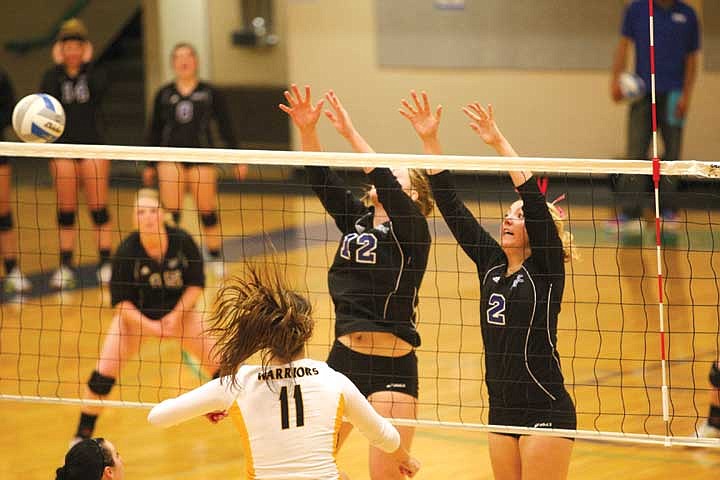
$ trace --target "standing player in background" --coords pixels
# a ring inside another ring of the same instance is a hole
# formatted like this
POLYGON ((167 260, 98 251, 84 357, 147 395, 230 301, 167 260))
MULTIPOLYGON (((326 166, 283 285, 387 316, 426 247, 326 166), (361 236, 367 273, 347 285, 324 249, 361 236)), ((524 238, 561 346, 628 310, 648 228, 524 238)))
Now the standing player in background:
POLYGON ((228 413, 241 435, 245 451, 247 478, 311 478, 320 480, 341 478, 334 456, 339 448, 338 438, 341 421, 344 417, 357 426, 373 445, 394 458, 400 474, 414 476, 420 464, 402 447, 399 434, 389 421, 378 414, 348 378, 325 363, 306 358, 305 350, 314 330, 310 301, 286 286, 277 271, 261 271, 251 268, 247 279, 235 278, 220 291, 212 316, 213 332, 219 333, 218 350, 221 377, 174 399, 166 400, 153 408, 148 417, 151 424, 166 427, 206 414, 214 422, 228 413), (242 365, 255 353, 260 353, 261 365, 242 365))
MULTIPOLYGON (((172 50, 171 57, 175 78, 172 82, 160 88, 155 98, 148 140, 149 145, 171 147, 211 147, 215 145, 211 132, 211 121, 215 118, 222 139, 229 148, 238 148, 227 106, 224 98, 216 88, 198 79, 198 56, 194 47, 186 43, 179 43, 172 50)), ((222 237, 217 210, 217 169, 214 165, 202 164, 160 162, 157 166, 159 192, 163 204, 170 212, 177 225, 180 221, 182 201, 187 190, 192 193, 199 212, 204 240, 215 275, 224 276, 222 253, 222 237)), ((236 165, 235 175, 240 179, 246 177, 247 165, 236 165)), ((146 184, 149 176, 145 171, 143 177, 146 184)))
MULTIPOLYGON (((47 71, 42 80, 41 91, 50 94, 60 101, 66 113, 66 124, 64 133, 56 142, 76 144, 99 144, 103 142, 100 130, 100 106, 106 91, 107 84, 105 75, 91 64, 92 46, 87 39, 87 29, 78 19, 70 19, 62 25, 53 52, 56 65, 47 71)), ((77 236, 76 223, 79 183, 84 187, 86 199, 95 228, 99 259, 97 275, 100 282, 106 283, 110 282, 111 268, 110 262, 112 241, 109 213, 107 207, 110 164, 106 159, 82 159, 59 158, 49 161, 57 193, 58 221, 60 229, 60 266, 50 279, 51 288, 58 289, 73 288, 76 282, 76 275, 73 265, 73 254, 77 236)))
MULTIPOLYGON (((4 287, 5 291, 12 294, 26 292, 32 288, 30 281, 24 276, 19 267, 17 258, 19 253, 17 235, 13 227, 13 220, 11 203, 12 191, 11 185, 12 177, 12 171, 7 157, 0 157, 0 254, 3 258, 5 269, 4 287)), ((15 104, 15 97, 11 82, 6 72, 0 69, 0 137, 1 139, 4 129, 12 123, 12 114, 15 104)))
POLYGON ((115 446, 109 441, 103 438, 91 438, 79 442, 71 447, 65 456, 64 465, 56 470, 56 480, 124 480, 124 464, 115 446))
MULTIPOLYGON (((557 324, 563 296, 565 277, 564 262, 569 260, 572 236, 564 231, 559 210, 552 203, 548 205, 530 171, 509 171, 511 179, 521 198, 511 205, 502 224, 500 244, 484 229, 457 196, 451 173, 443 170, 428 171, 438 207, 459 245, 476 265, 481 288, 480 320, 485 352, 486 381, 490 401, 489 423, 495 425, 576 430, 575 406, 565 388, 557 348, 557 324)), ((489 433, 488 438, 492 468, 496 479, 563 479, 567 477, 573 439, 526 434, 489 433)), ((404 100, 401 114, 408 119, 423 142, 425 154, 441 154, 438 133, 441 109, 432 112, 426 93, 422 92, 422 102, 413 91, 414 106, 404 100)), ((471 120, 472 129, 502 156, 518 156, 495 124, 492 107, 486 111, 478 102, 463 109, 471 120)))
MULTIPOLYGON (((381 415, 396 418, 416 418, 418 392, 418 368, 415 350, 421 343, 416 329, 418 293, 426 269, 431 239, 426 217, 432 210, 433 204, 426 177, 418 171, 404 169, 364 168, 373 185, 362 200, 354 197, 340 177, 328 167, 306 167, 310 183, 328 214, 332 216, 342 235, 328 278, 329 291, 335 307, 335 341, 329 354, 328 365, 349 377, 381 415)), ((299 132, 303 151, 322 151, 316 127, 322 111, 323 100, 316 105, 311 104, 310 87, 305 87, 305 97, 294 84, 289 91, 284 92, 289 105, 279 105, 289 115, 299 132)), ((335 127, 350 143, 356 152, 373 152, 370 147, 354 128, 348 115, 333 92, 326 96, 333 110, 327 114, 335 127)), ((395 458, 376 448, 370 450, 370 474, 373 479, 402 478, 395 458)), ((414 434, 413 427, 400 427, 401 445, 409 452, 414 434)), ((344 423, 339 437, 341 445, 352 429, 352 424, 344 423)))
MULTIPOLYGON (((672 161, 680 158, 684 122, 689 110, 696 77, 700 42, 698 21, 694 10, 684 2, 675 0, 654 0, 654 37, 655 51, 657 122, 664 145, 662 160, 672 161)), ((636 64, 635 70, 645 83, 647 94, 630 106, 628 120, 627 159, 648 159, 648 151, 652 137, 650 58, 649 9, 648 0, 634 0, 626 9, 622 29, 622 35, 614 56, 611 85, 611 97, 618 103, 623 97, 620 89, 619 76, 626 69, 629 46, 634 43, 636 64)), ((650 177, 646 175, 619 175, 615 180, 615 189, 621 210, 618 214, 616 228, 631 234, 639 234, 643 203, 640 196, 652 190, 650 177)), ((677 205, 678 176, 662 176, 660 188, 663 193, 663 224, 668 231, 678 230, 677 205)))
POLYGON ((710 386, 711 388, 709 395, 710 399, 708 417, 705 423, 702 425, 699 433, 701 437, 708 438, 720 438, 720 361, 712 363, 709 375, 710 386))
MULTIPOLYGON (((137 229, 123 240, 113 258, 110 288, 115 314, 104 342, 96 368, 90 376, 84 398, 89 399, 101 399, 107 397, 121 372, 123 363, 138 353, 142 342, 147 336, 179 340, 183 349, 194 355, 207 375, 211 378, 217 371, 217 364, 210 356, 215 341, 204 333, 202 313, 194 309, 204 289, 203 262, 198 247, 187 232, 164 224, 164 214, 156 191, 144 189, 138 193, 134 213, 137 229)), ((83 407, 74 440, 91 438, 101 407, 83 407)))

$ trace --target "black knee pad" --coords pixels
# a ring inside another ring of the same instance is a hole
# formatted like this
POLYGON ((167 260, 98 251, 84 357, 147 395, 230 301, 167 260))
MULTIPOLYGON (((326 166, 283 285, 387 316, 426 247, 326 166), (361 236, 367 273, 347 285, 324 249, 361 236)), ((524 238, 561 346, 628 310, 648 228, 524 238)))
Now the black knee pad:
POLYGON ((207 228, 210 227, 216 226, 218 223, 218 218, 217 213, 215 211, 208 213, 204 213, 200 215, 203 226, 207 228))
POLYGON ((713 363, 710 370, 709 377, 710 383, 716 388, 720 388, 720 369, 717 362, 713 362, 713 363))
POLYGON ((181 212, 179 211, 172 211, 171 214, 174 222, 176 226, 179 225, 181 218, 181 212))
POLYGON ((88 382, 88 386, 91 391, 96 394, 104 396, 109 394, 115 383, 116 379, 112 377, 105 376, 101 374, 96 370, 94 370, 88 382))
POLYGON ((75 223, 76 217, 76 211, 66 212, 58 211, 57 218, 58 224, 62 227, 73 227, 75 223))
POLYGON ((13 222, 12 213, 8 213, 4 215, 0 215, 0 232, 10 231, 11 230, 13 226, 13 222))
POLYGON ((109 215, 108 211, 106 207, 104 207, 91 211, 91 216, 96 227, 97 226, 103 226, 109 222, 109 215))

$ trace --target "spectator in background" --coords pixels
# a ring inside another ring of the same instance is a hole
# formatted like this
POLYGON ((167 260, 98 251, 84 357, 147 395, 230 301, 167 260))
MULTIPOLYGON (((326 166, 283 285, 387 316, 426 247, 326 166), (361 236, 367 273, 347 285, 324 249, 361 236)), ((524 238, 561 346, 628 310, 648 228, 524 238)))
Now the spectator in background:
POLYGON ((102 438, 92 438, 78 442, 72 446, 65 456, 64 465, 56 470, 56 480, 124 480, 124 465, 116 448, 110 441, 102 438))
MULTIPOLYGON (((19 253, 17 235, 13 227, 13 219, 11 205, 11 168, 8 157, 0 157, 0 254, 3 258, 5 269, 4 290, 12 294, 26 292, 32 288, 30 281, 24 276, 19 267, 17 257, 19 253)), ((5 72, 0 69, 0 139, 5 128, 11 124, 15 100, 13 88, 9 78, 5 72)))
POLYGON ((720 439, 720 361, 712 363, 709 375, 709 380, 711 385, 710 396, 710 402, 708 418, 699 431, 699 436, 706 438, 716 438, 720 439))
MULTIPOLYGON (((680 156, 684 122, 690 106, 696 75, 700 43, 698 21, 694 10, 683 1, 675 0, 654 0, 654 28, 656 84, 657 121, 664 145, 663 161, 677 160, 680 156)), ((623 98, 618 77, 626 69, 629 46, 634 43, 636 63, 635 72, 646 84, 646 95, 630 105, 628 128, 627 155, 628 159, 647 159, 652 136, 650 60, 649 8, 647 0, 634 0, 626 9, 621 32, 622 36, 616 50, 612 71, 611 94, 614 101, 619 102, 623 98)), ((617 228, 626 233, 640 234, 640 219, 643 206, 640 196, 651 189, 649 176, 619 175, 615 180, 615 190, 618 194, 620 210, 617 217, 617 228)), ((676 194, 679 180, 675 177, 664 176, 661 181, 663 217, 666 232, 677 228, 676 194)))
MULTIPOLYGON (((100 129, 100 105, 106 90, 107 81, 105 75, 91 63, 92 46, 88 40, 88 32, 83 23, 76 19, 70 19, 61 26, 53 52, 53 58, 56 64, 44 74, 40 91, 50 94, 60 101, 66 113, 66 124, 64 133, 56 142, 74 144, 99 144, 103 141, 100 129)), ((109 213, 107 208, 110 165, 109 160, 95 159, 56 158, 49 162, 57 193, 58 222, 60 230, 60 267, 50 278, 50 287, 56 289, 74 288, 76 281, 76 274, 73 264, 73 253, 77 237, 76 222, 79 184, 83 186, 88 206, 95 228, 99 260, 97 273, 99 281, 106 284, 111 280, 111 246, 112 240, 109 213)))
MULTIPOLYGON (((223 96, 216 88, 198 78, 198 56, 194 47, 187 43, 179 43, 172 50, 171 59, 176 79, 160 88, 155 97, 148 142, 152 146, 179 147, 211 147, 215 144, 211 131, 211 121, 215 118, 221 138, 229 148, 236 148, 237 144, 227 106, 223 96)), ((222 255, 222 240, 217 208, 217 168, 211 164, 161 162, 157 164, 158 184, 162 203, 171 214, 176 223, 180 222, 182 203, 185 193, 188 189, 194 197, 200 217, 205 244, 213 271, 217 277, 225 276, 222 255)), ((238 178, 244 178, 247 166, 237 164, 235 173, 238 178)), ((152 176, 144 171, 143 179, 146 184, 152 176)))

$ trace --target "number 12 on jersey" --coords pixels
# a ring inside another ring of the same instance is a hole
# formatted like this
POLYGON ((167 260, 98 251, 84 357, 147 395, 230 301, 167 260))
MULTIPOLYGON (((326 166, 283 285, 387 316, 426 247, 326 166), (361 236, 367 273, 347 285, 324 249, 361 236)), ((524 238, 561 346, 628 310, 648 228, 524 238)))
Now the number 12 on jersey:
MULTIPOLYGON (((304 411, 302 395, 300 385, 294 385, 293 396, 295 404, 296 416, 296 427, 300 427, 304 426, 304 411)), ((287 429, 290 427, 289 422, 288 390, 287 386, 283 386, 280 392, 279 399, 281 403, 281 425, 282 429, 287 429)))

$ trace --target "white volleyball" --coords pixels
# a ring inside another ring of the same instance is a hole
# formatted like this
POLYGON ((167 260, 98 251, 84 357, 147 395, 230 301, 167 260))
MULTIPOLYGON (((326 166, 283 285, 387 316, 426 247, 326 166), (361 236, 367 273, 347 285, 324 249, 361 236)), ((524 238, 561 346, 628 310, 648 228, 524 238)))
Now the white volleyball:
POLYGON ((619 77, 619 86, 624 99, 631 102, 646 96, 646 87, 645 83, 641 77, 634 73, 624 72, 619 77))
POLYGON ((42 143, 52 142, 61 136, 64 130, 66 119, 64 110, 59 101, 52 96, 44 93, 35 93, 21 99, 14 108, 12 120, 14 130, 18 137, 25 142, 42 143))

